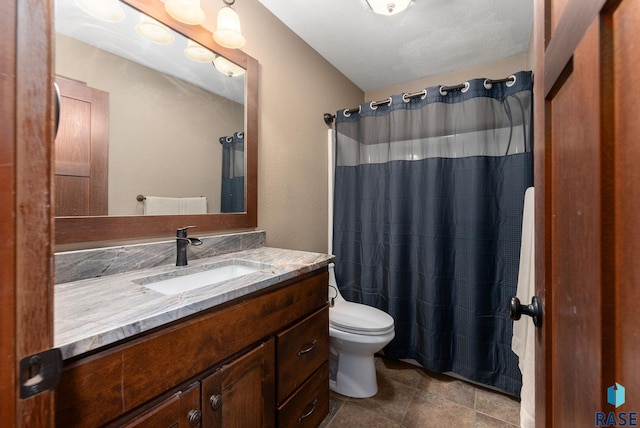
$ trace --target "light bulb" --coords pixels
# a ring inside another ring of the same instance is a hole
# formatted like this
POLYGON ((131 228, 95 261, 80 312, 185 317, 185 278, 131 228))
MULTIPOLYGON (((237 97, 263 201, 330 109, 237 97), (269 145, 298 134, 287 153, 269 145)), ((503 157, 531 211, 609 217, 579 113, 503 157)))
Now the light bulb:
POLYGON ((200 6, 200 0, 165 0, 165 9, 170 16, 183 23, 190 25, 199 25, 203 23, 206 17, 204 12, 200 6))
POLYGON ((373 11, 376 13, 384 15, 393 15, 403 11, 407 8, 411 1, 412 0, 367 0, 367 2, 373 11))
POLYGON ((161 44, 169 44, 173 42, 174 36, 169 29, 169 28, 156 20, 146 15, 141 14, 140 22, 135 28, 136 33, 145 38, 153 42, 161 44))
POLYGON ((85 12, 91 16, 109 22, 118 22, 124 20, 124 13, 118 1, 116 0, 75 0, 76 4, 85 12))
POLYGON ((240 19, 234 9, 229 6, 225 6, 218 11, 217 20, 217 28, 213 35, 214 40, 220 45, 224 47, 235 49, 243 47, 246 41, 244 36, 241 33, 240 19))
POLYGON ((242 75, 246 72, 243 68, 230 61, 224 57, 217 55, 213 62, 216 69, 220 72, 230 77, 233 77, 242 75))
POLYGON ((214 61, 215 55, 212 51, 193 41, 188 39, 187 46, 184 51, 185 54, 188 58, 198 62, 210 62, 214 61))

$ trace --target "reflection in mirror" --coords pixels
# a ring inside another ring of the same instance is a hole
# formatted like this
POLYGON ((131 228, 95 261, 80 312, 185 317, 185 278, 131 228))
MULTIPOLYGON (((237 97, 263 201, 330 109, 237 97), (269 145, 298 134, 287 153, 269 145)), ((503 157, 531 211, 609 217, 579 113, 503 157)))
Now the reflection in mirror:
POLYGON ((75 0, 56 0, 56 78, 61 94, 61 122, 56 144, 56 216, 113 216, 221 213, 245 211, 245 152, 244 148, 245 114, 245 78, 244 69, 121 2, 122 15, 115 13, 110 21, 97 18, 79 8, 75 0))

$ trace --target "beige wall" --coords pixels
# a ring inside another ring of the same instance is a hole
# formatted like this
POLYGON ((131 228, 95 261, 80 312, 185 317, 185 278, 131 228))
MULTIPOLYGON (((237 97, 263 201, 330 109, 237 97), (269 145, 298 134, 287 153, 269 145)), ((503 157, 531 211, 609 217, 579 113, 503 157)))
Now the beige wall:
POLYGON ((268 246, 327 252, 327 157, 326 150, 327 128, 321 117, 326 112, 334 114, 337 110, 358 105, 366 100, 376 100, 398 93, 417 90, 438 84, 456 84, 475 77, 501 78, 517 71, 530 69, 526 54, 461 71, 427 78, 390 88, 364 93, 339 72, 269 12, 256 0, 244 0, 233 4, 240 16, 247 43, 243 50, 260 62, 259 125, 259 192, 258 227, 265 230, 268 246))
POLYGON ((323 121, 323 112, 335 113, 338 109, 362 102, 364 93, 345 77, 269 12, 256 0, 243 0, 233 4, 239 15, 247 42, 243 50, 260 62, 259 101, 258 227, 266 231, 267 246, 323 252, 327 252, 327 126, 323 121))
POLYGON ((385 98, 393 94, 415 91, 439 84, 456 84, 475 77, 502 78, 515 71, 531 69, 530 60, 526 54, 469 69, 365 93, 351 82, 261 5, 258 0, 244 0, 233 4, 239 14, 248 44, 242 49, 260 62, 259 99, 258 227, 266 231, 268 246, 323 252, 327 251, 327 127, 323 121, 323 112, 334 113, 340 109, 356 106, 365 101, 385 98))

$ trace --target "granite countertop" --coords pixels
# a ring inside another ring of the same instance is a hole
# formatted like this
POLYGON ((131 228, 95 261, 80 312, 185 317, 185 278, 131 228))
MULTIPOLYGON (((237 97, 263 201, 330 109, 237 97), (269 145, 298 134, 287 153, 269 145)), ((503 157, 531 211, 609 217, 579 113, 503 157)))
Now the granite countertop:
POLYGON ((325 266, 334 259, 332 255, 266 247, 261 247, 190 261, 187 267, 168 265, 129 272, 63 283, 55 285, 54 306, 54 345, 61 350, 64 360, 91 351, 221 304, 325 266), (213 263, 223 263, 230 260, 240 260, 252 265, 259 264, 261 270, 211 286, 204 287, 174 295, 165 295, 140 285, 145 278, 184 269, 197 270, 213 263))

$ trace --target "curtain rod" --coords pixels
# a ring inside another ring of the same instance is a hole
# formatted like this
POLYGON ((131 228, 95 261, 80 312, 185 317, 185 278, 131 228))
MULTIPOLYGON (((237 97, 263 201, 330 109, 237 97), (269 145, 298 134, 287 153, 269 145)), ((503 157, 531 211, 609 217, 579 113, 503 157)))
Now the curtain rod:
MULTIPOLYGON (((466 82, 461 84, 450 86, 440 86, 440 94, 445 96, 447 92, 462 90, 468 87, 470 83, 466 82)), ((485 79, 484 85, 491 85, 499 83, 511 82, 515 82, 516 76, 512 75, 502 79, 485 79)), ((406 102, 411 99, 419 97, 426 97, 427 89, 410 94, 408 93, 403 94, 403 100, 406 102)), ((372 101, 369 105, 373 108, 382 105, 391 105, 392 98, 390 97, 386 99, 378 101, 372 101)), ((324 113, 323 117, 324 121, 327 125, 331 125, 335 118, 335 114, 324 113)), ((359 112, 360 107, 345 109, 344 112, 349 114, 359 112)))

